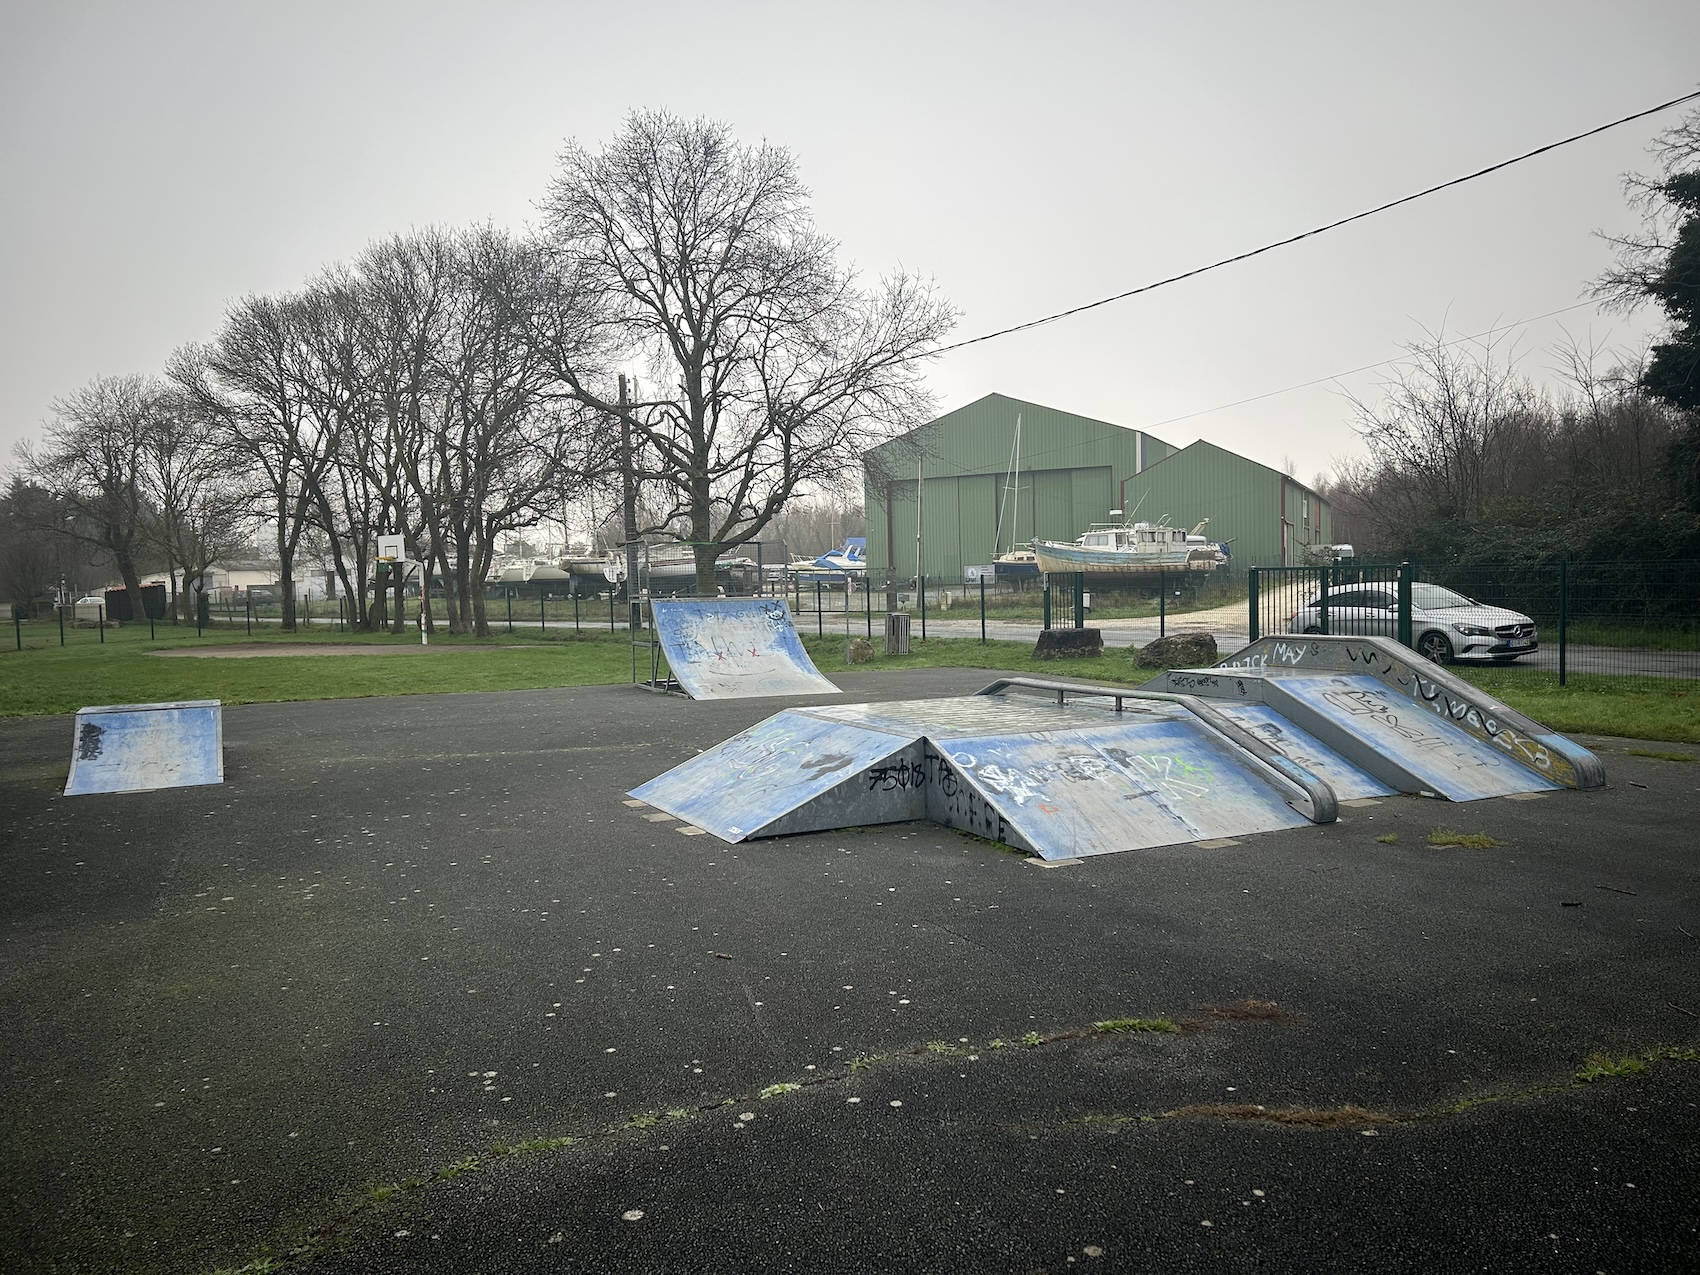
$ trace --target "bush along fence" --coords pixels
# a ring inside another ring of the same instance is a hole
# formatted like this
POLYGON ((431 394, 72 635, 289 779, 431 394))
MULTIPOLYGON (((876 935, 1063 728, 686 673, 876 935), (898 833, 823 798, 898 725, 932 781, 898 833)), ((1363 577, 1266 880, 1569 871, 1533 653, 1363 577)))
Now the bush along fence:
POLYGON ((1535 564, 1382 564, 1351 562, 1317 566, 1251 568, 1246 577, 1250 637, 1282 633, 1356 634, 1390 636, 1437 662, 1468 661, 1522 665, 1556 670, 1561 686, 1574 674, 1700 679, 1700 561, 1558 562, 1535 564))

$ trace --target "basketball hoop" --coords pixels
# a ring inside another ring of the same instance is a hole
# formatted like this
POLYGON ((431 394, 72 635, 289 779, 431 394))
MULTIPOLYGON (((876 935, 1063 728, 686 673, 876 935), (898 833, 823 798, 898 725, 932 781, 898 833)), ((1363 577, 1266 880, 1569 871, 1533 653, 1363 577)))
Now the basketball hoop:
POLYGON ((400 535, 380 535, 377 539, 376 561, 380 564, 393 565, 405 561, 405 550, 404 537, 400 535))

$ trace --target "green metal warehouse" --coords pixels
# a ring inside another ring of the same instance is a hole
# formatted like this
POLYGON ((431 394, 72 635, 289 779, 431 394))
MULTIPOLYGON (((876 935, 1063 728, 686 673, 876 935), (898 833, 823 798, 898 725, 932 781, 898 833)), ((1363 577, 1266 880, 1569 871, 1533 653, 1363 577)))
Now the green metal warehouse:
POLYGON ((1208 518, 1207 536, 1228 545, 1234 569, 1301 562, 1305 545, 1332 541, 1332 515, 1324 498, 1292 477, 1204 441, 1179 449, 1143 432, 993 393, 865 453, 864 474, 869 563, 908 576, 916 573, 918 487, 925 574, 934 579, 962 581, 968 567, 988 563, 1001 551, 1036 538, 1069 542, 1122 508, 1133 519, 1188 527, 1208 518), (1018 417, 1021 434, 1019 475, 1009 481, 1018 417))

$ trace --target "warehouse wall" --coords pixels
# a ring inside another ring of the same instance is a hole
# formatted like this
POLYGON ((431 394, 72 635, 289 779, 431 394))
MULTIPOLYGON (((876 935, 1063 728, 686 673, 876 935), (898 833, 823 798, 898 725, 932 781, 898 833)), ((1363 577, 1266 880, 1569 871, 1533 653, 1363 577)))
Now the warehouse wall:
POLYGON ((1303 545, 1331 541, 1331 513, 1324 499, 1288 475, 1201 440, 1154 464, 1126 486, 1129 511, 1138 506, 1138 519, 1189 527, 1206 517, 1212 520, 1204 533, 1213 540, 1228 541, 1235 569, 1302 562, 1303 545))
POLYGON ((1033 538, 1072 540, 1094 522, 1106 521, 1117 500, 1120 481, 1173 452, 1168 444, 1137 431, 993 393, 868 453, 865 485, 869 562, 881 568, 890 560, 901 574, 915 574, 916 468, 924 470, 925 570, 929 576, 960 579, 965 566, 990 562, 996 538, 1000 551, 1033 538), (1018 416, 1021 422, 1021 472, 1015 493, 1004 491, 1018 416), (885 493, 889 490, 895 559, 887 558, 885 493), (998 533, 1001 506, 1004 528, 998 533))

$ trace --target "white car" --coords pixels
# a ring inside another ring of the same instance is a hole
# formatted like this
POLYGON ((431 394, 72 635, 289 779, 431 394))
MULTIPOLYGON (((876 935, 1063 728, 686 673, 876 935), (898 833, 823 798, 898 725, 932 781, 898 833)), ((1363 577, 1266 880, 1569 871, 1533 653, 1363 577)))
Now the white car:
MULTIPOLYGON (((1539 649, 1537 626, 1530 617, 1508 609, 1486 605, 1436 584, 1418 582, 1411 584, 1411 635, 1413 648, 1431 661, 1444 664, 1456 659, 1509 662, 1539 649)), ((1397 589, 1393 584, 1346 585, 1328 590, 1329 634, 1398 637, 1397 589)), ((1291 616, 1288 631, 1292 633, 1322 633, 1320 594, 1291 616)))

